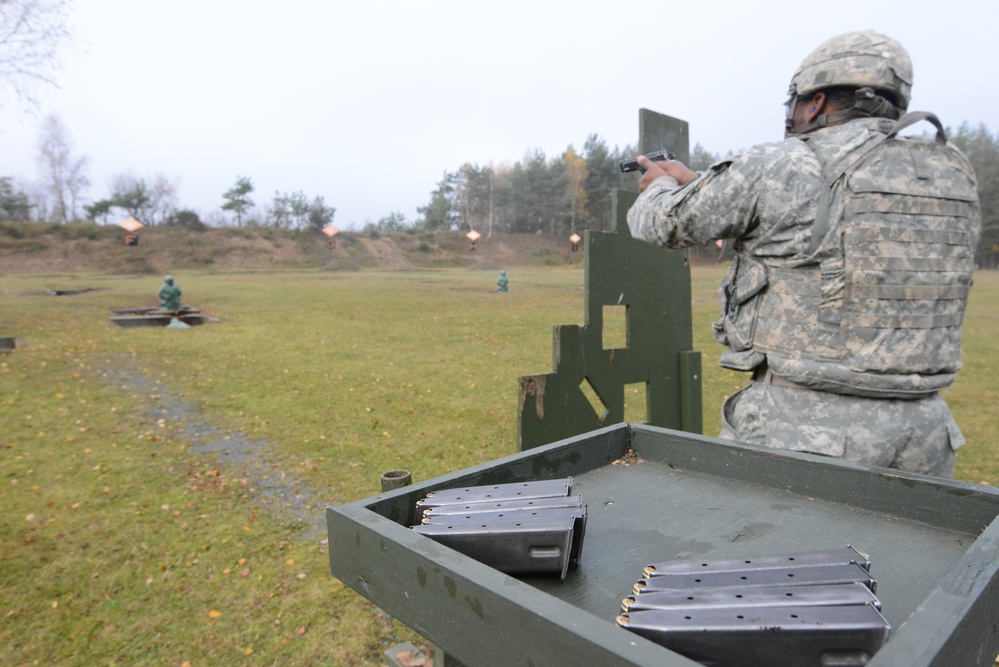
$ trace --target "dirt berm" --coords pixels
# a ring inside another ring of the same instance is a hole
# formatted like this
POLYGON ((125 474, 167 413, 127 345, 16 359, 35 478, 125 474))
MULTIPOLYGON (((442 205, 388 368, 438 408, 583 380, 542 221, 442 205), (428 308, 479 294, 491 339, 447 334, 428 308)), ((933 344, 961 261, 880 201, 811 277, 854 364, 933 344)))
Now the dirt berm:
POLYGON ((569 240, 534 234, 496 234, 479 238, 474 251, 462 232, 433 232, 409 231, 389 234, 342 232, 335 237, 335 248, 329 248, 327 237, 317 232, 281 230, 269 228, 212 228, 202 231, 148 226, 138 231, 138 245, 125 246, 125 232, 118 227, 88 224, 0 223, 0 274, 101 273, 161 273, 166 271, 201 270, 222 272, 306 268, 334 270, 383 269, 416 269, 458 267, 496 269, 514 266, 560 266, 582 263, 583 252, 572 252, 569 240))

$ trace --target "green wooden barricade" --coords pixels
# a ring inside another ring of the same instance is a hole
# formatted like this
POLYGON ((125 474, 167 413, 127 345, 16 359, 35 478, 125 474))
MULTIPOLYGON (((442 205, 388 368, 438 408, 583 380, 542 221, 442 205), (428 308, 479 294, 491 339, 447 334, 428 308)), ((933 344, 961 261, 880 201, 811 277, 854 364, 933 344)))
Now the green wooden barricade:
MULTIPOLYGON (((700 352, 693 351, 689 264, 685 252, 665 249, 630 237, 625 216, 638 194, 619 190, 614 193, 612 213, 615 232, 588 231, 584 237, 585 259, 585 325, 557 325, 553 332, 553 372, 520 377, 518 409, 518 450, 525 450, 625 420, 626 387, 632 387, 644 404, 644 423, 698 433, 702 432, 700 352), (607 334, 612 318, 624 332, 615 339, 607 334)), ((688 161, 688 123, 643 108, 639 114, 641 154, 668 148, 682 161, 688 161)))

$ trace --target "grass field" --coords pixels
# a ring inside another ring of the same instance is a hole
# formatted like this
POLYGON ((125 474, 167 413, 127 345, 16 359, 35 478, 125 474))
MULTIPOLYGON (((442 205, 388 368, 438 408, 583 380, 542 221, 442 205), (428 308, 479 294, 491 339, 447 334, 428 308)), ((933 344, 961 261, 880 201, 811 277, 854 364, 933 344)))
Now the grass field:
MULTIPOLYGON (((106 321, 110 307, 155 306, 160 277, 81 276, 0 277, 0 336, 17 336, 19 347, 0 362, 0 664, 297 665, 379 665, 383 650, 403 639, 422 641, 331 577, 319 521, 325 506, 376 494, 380 472, 405 467, 420 481, 514 452, 518 375, 551 371, 552 325, 582 322, 583 273, 578 269, 511 269, 511 293, 495 294, 495 272, 449 271, 418 272, 177 274, 185 300, 223 321, 187 330, 117 328, 106 321), (47 296, 46 288, 95 290, 71 297, 47 296), (243 457, 224 454, 242 446, 243 457)), ((965 323, 966 368, 946 396, 969 442, 959 453, 957 478, 995 484, 999 475, 992 435, 999 425, 994 375, 999 369, 999 273, 980 273, 965 323)), ((746 378, 715 366, 719 348, 709 336, 721 267, 694 267, 695 347, 703 352, 705 432, 719 431, 718 406, 746 378)))

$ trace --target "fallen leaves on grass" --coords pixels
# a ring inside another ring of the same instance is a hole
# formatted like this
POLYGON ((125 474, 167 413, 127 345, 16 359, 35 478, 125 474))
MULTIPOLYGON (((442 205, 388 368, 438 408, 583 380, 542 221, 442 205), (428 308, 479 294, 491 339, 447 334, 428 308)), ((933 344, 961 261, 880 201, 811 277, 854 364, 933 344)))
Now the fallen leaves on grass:
POLYGON ((421 652, 407 651, 401 651, 394 656, 402 667, 431 667, 432 663, 426 655, 421 652))

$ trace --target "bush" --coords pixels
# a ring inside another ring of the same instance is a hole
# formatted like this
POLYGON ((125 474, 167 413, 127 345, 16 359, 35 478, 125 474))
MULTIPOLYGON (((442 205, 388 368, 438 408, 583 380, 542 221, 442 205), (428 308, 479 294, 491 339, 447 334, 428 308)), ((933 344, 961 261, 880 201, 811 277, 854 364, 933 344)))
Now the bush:
POLYGON ((0 223, 0 235, 14 239, 21 239, 28 236, 28 229, 25 225, 11 222, 0 223))
POLYGON ((52 223, 47 230, 65 240, 73 240, 80 239, 97 240, 108 233, 103 230, 107 229, 116 234, 115 228, 102 228, 93 223, 70 223, 66 224, 52 223))
POLYGON ((220 230, 220 231, 223 236, 248 239, 251 240, 255 237, 256 233, 254 230, 247 228, 227 227, 220 230))
POLYGON ((195 231, 203 231, 207 229, 207 225, 201 221, 200 216, 194 211, 185 209, 176 211, 169 216, 163 223, 166 226, 183 228, 195 231))

